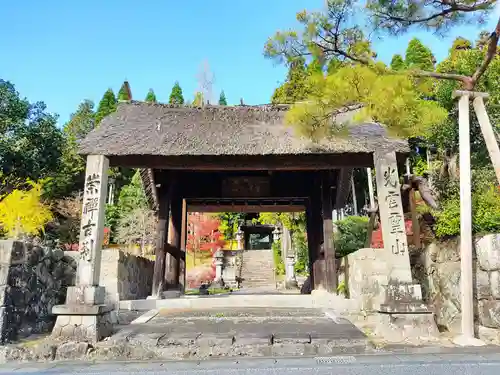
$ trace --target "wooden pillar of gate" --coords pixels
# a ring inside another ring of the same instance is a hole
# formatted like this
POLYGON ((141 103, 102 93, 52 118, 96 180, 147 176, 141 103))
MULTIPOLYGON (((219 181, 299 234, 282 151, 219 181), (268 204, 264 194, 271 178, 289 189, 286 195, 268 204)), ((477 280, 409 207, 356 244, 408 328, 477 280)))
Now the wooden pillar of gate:
POLYGON ((321 180, 317 176, 314 180, 309 199, 309 203, 306 214, 307 216, 307 223, 306 221, 310 264, 311 284, 314 290, 315 289, 323 288, 325 284, 325 275, 324 258, 321 253, 321 245, 323 234, 321 206, 321 180))
POLYGON ((168 184, 161 184, 158 190, 158 220, 156 229, 155 258, 152 291, 152 297, 157 298, 164 289, 164 281, 166 257, 167 256, 166 249, 166 245, 168 241, 170 200, 170 190, 168 184))
POLYGON ((182 187, 179 180, 179 176, 173 176, 174 180, 171 194, 169 234, 168 238, 169 246, 167 248, 165 272, 164 281, 164 289, 167 290, 177 289, 179 285, 179 265, 181 238, 182 216, 182 198, 180 194, 182 187))
POLYGON ((337 286, 336 258, 333 237, 333 220, 332 213, 333 209, 332 204, 332 189, 333 181, 331 171, 324 171, 322 178, 322 216, 323 242, 324 264, 324 288, 331 293, 336 293, 337 286))

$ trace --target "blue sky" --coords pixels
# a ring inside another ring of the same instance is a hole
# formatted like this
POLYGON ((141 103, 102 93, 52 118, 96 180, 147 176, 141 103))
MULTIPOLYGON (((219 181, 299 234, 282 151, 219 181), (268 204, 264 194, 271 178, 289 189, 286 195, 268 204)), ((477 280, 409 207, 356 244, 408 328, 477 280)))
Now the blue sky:
MULTIPOLYGON (((197 77, 202 61, 207 60, 215 76, 214 97, 218 97, 221 88, 225 91, 229 104, 238 104, 241 97, 247 105, 269 103, 273 90, 284 78, 286 70, 263 57, 263 44, 277 30, 295 26, 295 13, 303 9, 319 9, 324 0, 254 0, 250 2, 233 0, 187 1, 159 0, 138 1, 126 0, 89 0, 83 1, 29 0, 3 1, 0 28, 0 78, 10 80, 21 94, 33 101, 43 100, 50 111, 60 115, 60 125, 65 122, 83 99, 90 99, 97 103, 109 86, 116 92, 125 78, 130 82, 134 99, 143 100, 149 88, 153 88, 159 101, 166 102, 175 81, 179 80, 186 99, 191 99, 197 88, 197 77)), ((431 48, 439 61, 445 56, 452 40, 459 35, 474 39, 480 29, 477 25, 455 29, 443 39, 426 32, 413 32, 400 38, 375 40, 375 48, 381 60, 389 61, 394 53, 403 53, 409 40, 416 35, 431 48)), ((492 29, 493 22, 489 21, 488 29, 492 29)))

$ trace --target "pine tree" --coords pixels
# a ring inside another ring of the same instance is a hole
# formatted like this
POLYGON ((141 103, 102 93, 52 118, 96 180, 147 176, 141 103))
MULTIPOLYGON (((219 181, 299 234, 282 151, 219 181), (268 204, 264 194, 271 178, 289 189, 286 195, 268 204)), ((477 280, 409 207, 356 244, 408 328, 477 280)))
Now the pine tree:
POLYGON ((430 49, 423 45, 419 39, 415 38, 409 42, 406 52, 406 56, 405 63, 408 68, 415 68, 425 70, 433 70, 436 61, 430 49))
POLYGON ((391 69, 395 71, 403 70, 406 68, 405 63, 403 57, 399 54, 395 54, 392 59, 390 65, 391 69))
POLYGON ((156 96, 153 90, 151 89, 150 89, 145 99, 146 102, 152 103, 156 103, 157 101, 156 96))
POLYGON ((96 112, 95 119, 96 127, 101 122, 103 118, 116 111, 117 105, 117 100, 114 93, 112 89, 108 89, 103 96, 103 97, 99 103, 98 108, 96 112))
POLYGON ((289 69, 286 80, 282 85, 275 90, 271 100, 273 104, 285 104, 294 103, 305 99, 309 94, 309 88, 306 83, 306 80, 309 75, 303 58, 298 58, 292 62, 289 69))
POLYGON ((180 105, 184 104, 184 100, 181 87, 180 86, 178 82, 175 82, 170 95, 169 102, 171 104, 175 104, 180 105))
POLYGON ((130 88, 128 81, 124 81, 118 93, 118 101, 127 101, 132 100, 130 88))
POLYGON ((223 90, 222 90, 220 94, 219 103, 219 105, 227 106, 227 102, 225 94, 223 90))

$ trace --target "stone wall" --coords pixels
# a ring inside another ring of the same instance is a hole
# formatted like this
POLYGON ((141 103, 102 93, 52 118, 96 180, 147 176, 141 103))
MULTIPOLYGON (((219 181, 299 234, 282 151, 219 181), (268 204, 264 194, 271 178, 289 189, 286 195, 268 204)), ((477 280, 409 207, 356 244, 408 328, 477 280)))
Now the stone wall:
POLYGON ((31 334, 49 332, 52 328, 56 318, 51 313, 53 305, 64 303, 66 294, 66 288, 74 284, 77 264, 73 258, 65 256, 64 252, 58 249, 54 250, 17 241, 0 240, 0 330, 2 343, 15 340, 31 334))
MULTIPOLYGON (((114 304, 117 308, 119 300, 129 300, 144 299, 151 295, 153 275, 154 261, 138 256, 133 255, 116 249, 104 249, 102 252, 100 280, 99 285, 105 287, 106 297, 106 303, 114 304)), ((77 261, 79 255, 76 251, 73 254, 77 261)))
MULTIPOLYGON (((461 312, 460 269, 460 246, 458 240, 439 243, 432 243, 422 250, 413 252, 411 257, 413 278, 421 284, 424 301, 434 307, 438 326, 453 333, 460 333, 461 312)), ((476 238, 474 242, 473 261, 474 281, 473 286, 476 329, 480 338, 487 341, 500 342, 500 233, 476 238)))

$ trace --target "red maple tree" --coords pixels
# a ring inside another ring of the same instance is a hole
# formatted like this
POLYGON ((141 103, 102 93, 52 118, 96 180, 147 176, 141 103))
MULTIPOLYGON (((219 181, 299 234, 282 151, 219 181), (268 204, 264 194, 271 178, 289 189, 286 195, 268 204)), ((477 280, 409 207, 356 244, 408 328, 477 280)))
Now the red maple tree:
POLYGON ((204 280, 198 280, 199 277, 194 280, 187 280, 191 287, 205 281, 212 281, 215 277, 215 260, 214 256, 216 252, 224 247, 225 243, 219 230, 220 222, 218 219, 208 216, 196 213, 193 213, 188 215, 188 226, 187 251, 192 254, 193 266, 195 266, 198 252, 208 252, 212 259, 210 271, 208 274, 203 274, 204 280))

